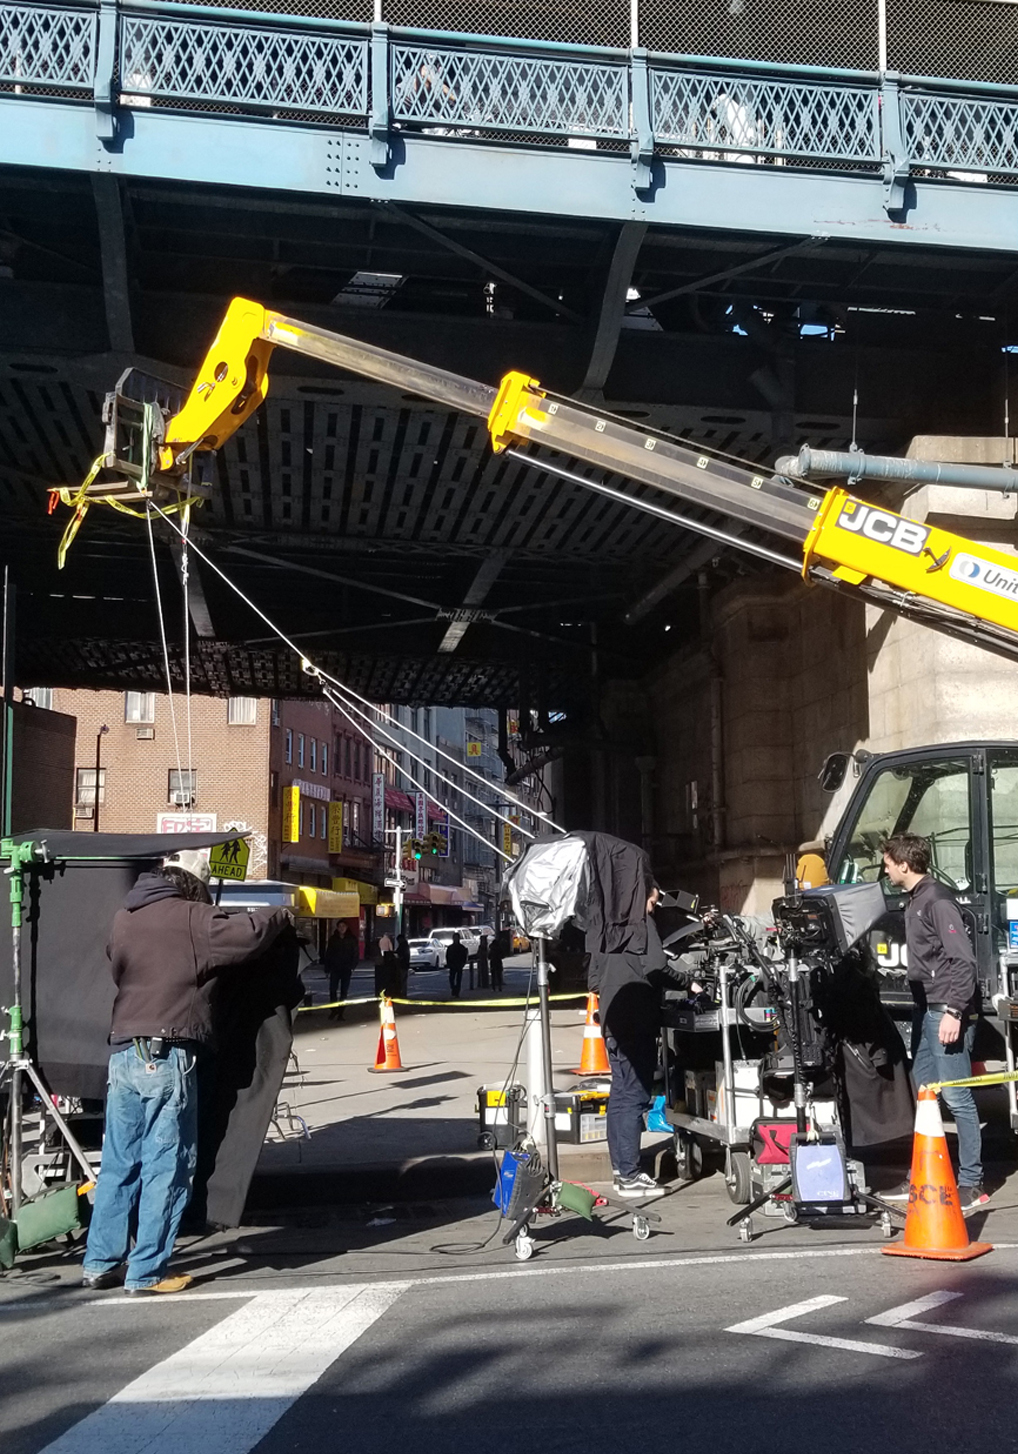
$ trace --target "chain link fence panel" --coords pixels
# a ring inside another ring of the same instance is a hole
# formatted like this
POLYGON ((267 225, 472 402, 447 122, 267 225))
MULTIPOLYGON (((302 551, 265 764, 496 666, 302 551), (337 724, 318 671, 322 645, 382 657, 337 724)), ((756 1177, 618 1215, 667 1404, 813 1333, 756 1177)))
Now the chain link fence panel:
POLYGON ((819 5, 816 0, 639 0, 640 44, 654 51, 773 62, 780 64, 875 70, 879 62, 878 19, 877 0, 841 0, 834 4, 819 5))
POLYGON ((555 41, 578 45, 594 45, 628 49, 630 42, 630 0, 597 0, 589 5, 576 0, 521 0, 511 7, 492 0, 383 0, 383 20, 395 26, 460 33, 555 41))
POLYGON ((1005 0, 887 0, 887 44, 889 69, 912 75, 995 82, 1004 85, 1018 85, 1018 6, 1005 0))

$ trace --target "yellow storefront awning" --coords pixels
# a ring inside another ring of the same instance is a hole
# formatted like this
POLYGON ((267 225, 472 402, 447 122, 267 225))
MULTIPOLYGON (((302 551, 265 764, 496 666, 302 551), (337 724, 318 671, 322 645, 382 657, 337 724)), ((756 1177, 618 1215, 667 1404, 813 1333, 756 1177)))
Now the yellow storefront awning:
POLYGON ((332 890, 339 892, 356 894, 363 905, 375 905, 378 901, 378 890, 377 886, 351 878, 339 877, 332 879, 332 890))
POLYGON ((360 913, 360 899, 357 893, 346 892, 301 885, 298 889, 298 914, 303 917, 312 917, 322 919, 343 919, 358 918, 360 913))

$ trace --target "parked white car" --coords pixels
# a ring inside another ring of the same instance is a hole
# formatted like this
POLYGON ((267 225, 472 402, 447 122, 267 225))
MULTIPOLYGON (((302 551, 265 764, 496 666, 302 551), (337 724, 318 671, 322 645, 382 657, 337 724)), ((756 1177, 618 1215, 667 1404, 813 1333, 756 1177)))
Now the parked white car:
POLYGON ((409 939, 410 959, 410 970, 417 972, 438 969, 444 965, 444 949, 440 952, 437 946, 428 938, 409 939))
POLYGON ((435 945, 440 955, 440 963, 444 967, 446 952, 455 934, 458 934, 471 959, 476 955, 479 943, 479 935, 471 928, 464 925, 458 928, 450 927, 431 930, 429 938, 430 942, 435 945))

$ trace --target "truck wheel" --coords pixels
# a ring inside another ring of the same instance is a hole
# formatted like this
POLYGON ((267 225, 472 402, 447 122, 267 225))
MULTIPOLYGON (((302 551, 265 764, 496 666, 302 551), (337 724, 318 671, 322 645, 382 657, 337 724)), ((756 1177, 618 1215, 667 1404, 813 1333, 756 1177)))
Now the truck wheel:
POLYGON ((726 1186, 731 1202, 736 1205, 747 1205, 752 1198, 751 1162, 748 1152, 736 1151, 731 1153, 730 1162, 730 1172, 726 1179, 726 1186))

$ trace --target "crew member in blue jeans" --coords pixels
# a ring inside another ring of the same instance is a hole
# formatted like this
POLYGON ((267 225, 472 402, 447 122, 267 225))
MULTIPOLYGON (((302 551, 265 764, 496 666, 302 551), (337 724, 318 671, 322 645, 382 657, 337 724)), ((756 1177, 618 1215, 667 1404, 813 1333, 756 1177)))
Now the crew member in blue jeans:
POLYGON ((114 920, 108 953, 117 990, 113 1009, 105 1136, 83 1270, 82 1286, 102 1290, 123 1284, 130 1294, 174 1293, 186 1289, 192 1278, 167 1275, 178 1227, 190 1196, 197 1155, 197 1058, 212 1035, 212 1002, 217 976, 261 955, 289 921, 284 908, 229 914, 213 906, 208 889, 209 865, 197 850, 182 850, 157 873, 142 873, 114 920))
MULTIPOLYGON (((960 910, 949 888, 930 875, 931 851, 928 841, 912 833, 895 834, 882 845, 884 867, 891 883, 909 893, 905 913, 908 976, 914 1000, 913 1043, 913 1077, 917 1086, 971 1077, 971 1055, 979 1009, 975 954, 960 910)), ((982 1181, 980 1120, 971 1088, 945 1088, 941 1094, 955 1121, 958 1137, 958 1188, 961 1208, 967 1215, 989 1200, 982 1181)), ((884 1198, 907 1201, 910 1187, 907 1181, 884 1198)))

